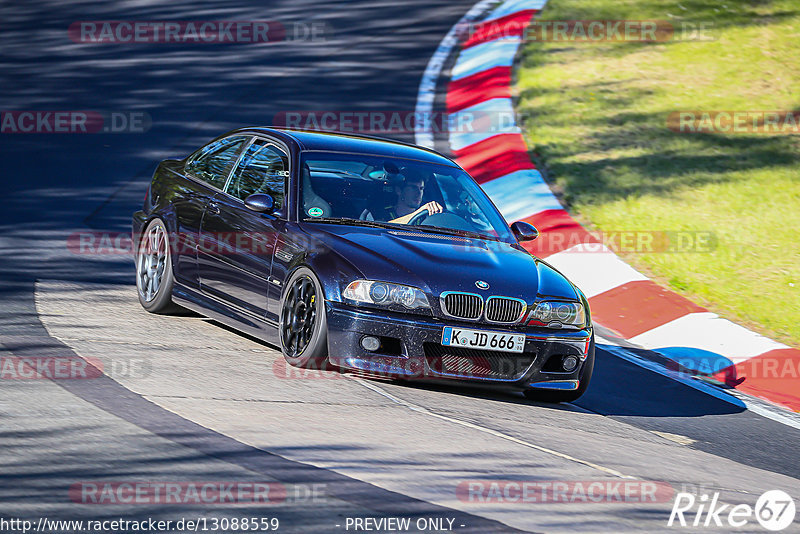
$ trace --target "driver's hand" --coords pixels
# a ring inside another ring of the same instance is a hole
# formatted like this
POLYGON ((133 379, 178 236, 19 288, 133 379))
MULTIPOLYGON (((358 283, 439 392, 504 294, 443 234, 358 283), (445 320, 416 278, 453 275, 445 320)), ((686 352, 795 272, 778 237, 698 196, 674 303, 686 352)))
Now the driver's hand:
POLYGON ((419 213, 427 209, 428 215, 432 215, 436 213, 440 213, 443 212, 443 207, 439 203, 435 201, 431 201, 421 207, 416 211, 419 213))

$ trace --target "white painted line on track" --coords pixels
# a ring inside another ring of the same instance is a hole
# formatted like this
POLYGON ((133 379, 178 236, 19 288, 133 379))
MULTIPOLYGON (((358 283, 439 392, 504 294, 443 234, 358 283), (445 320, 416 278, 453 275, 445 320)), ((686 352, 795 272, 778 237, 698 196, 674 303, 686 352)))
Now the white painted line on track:
POLYGON ((759 415, 779 423, 798 429, 800 429, 800 413, 793 412, 777 407, 772 403, 734 389, 729 389, 724 391, 745 403, 748 410, 759 415))
POLYGON ((425 408, 394 396, 373 383, 349 374, 344 375, 356 381, 365 387, 389 399, 394 402, 420 414, 432 417, 475 430, 531 448, 562 459, 581 464, 613 476, 625 479, 636 479, 636 477, 626 475, 614 469, 603 466, 584 460, 544 447, 520 439, 498 431, 465 421, 433 412, 425 408))

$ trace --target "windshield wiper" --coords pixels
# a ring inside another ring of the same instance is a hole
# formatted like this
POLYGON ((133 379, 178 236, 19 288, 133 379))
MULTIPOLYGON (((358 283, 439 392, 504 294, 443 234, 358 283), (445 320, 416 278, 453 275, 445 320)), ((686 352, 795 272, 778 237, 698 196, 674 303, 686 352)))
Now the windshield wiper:
POLYGON ((470 237, 480 239, 486 239, 498 241, 502 241, 500 239, 494 236, 466 230, 455 229, 443 227, 426 225, 421 225, 412 227, 420 231, 427 231, 432 233, 452 235, 456 235, 464 237, 470 237))
POLYGON ((391 228, 404 227, 405 225, 394 224, 381 222, 350 218, 316 217, 314 218, 304 218, 303 222, 317 222, 333 224, 350 225, 371 227, 380 228, 391 228))
POLYGON ((418 225, 410 226, 406 224, 364 220, 349 218, 317 217, 315 218, 303 218, 304 222, 317 222, 333 224, 349 225, 360 226, 408 231, 427 232, 437 234, 454 235, 482 239, 487 239, 495 241, 503 241, 497 237, 466 230, 453 229, 444 227, 425 225, 418 225))

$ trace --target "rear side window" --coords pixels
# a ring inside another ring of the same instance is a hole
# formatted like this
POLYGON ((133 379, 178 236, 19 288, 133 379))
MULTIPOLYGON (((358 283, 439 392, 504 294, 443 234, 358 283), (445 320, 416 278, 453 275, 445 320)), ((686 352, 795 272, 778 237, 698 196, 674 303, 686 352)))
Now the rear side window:
POLYGON ((284 151, 267 140, 261 139, 255 139, 247 149, 233 173, 232 177, 225 192, 242 200, 255 193, 266 193, 273 197, 276 211, 283 207, 286 187, 290 173, 288 156, 284 151))
POLYGON ((210 144, 190 159, 185 168, 186 172, 199 179, 217 188, 222 189, 240 151, 249 138, 245 136, 233 136, 216 141, 210 144))

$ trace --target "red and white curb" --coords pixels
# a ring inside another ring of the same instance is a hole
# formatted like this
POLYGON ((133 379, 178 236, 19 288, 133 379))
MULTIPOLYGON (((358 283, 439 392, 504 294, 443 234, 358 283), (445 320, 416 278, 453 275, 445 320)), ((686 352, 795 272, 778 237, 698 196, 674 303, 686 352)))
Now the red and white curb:
MULTIPOLYGON (((525 248, 561 271, 581 289, 589 300, 594 321, 607 333, 604 342, 656 351, 688 371, 714 378, 744 392, 800 412, 800 351, 751 331, 721 317, 658 285, 624 262, 573 219, 554 196, 528 156, 528 149, 520 130, 513 121, 504 120, 502 129, 486 128, 479 132, 454 129, 447 134, 453 158, 478 181, 509 222, 526 221, 537 227, 541 234, 538 240, 525 244, 525 248)), ((511 84, 512 67, 527 24, 544 6, 546 0, 509 0, 500 4, 484 0, 475 5, 447 34, 429 63, 420 85, 416 112, 433 113, 437 85, 448 57, 458 48, 458 56, 449 73, 445 106, 448 114, 514 117, 511 84), (463 31, 468 23, 471 31, 463 31)), ((419 131, 416 138, 417 144, 434 147, 434 137, 430 131, 419 131)))

